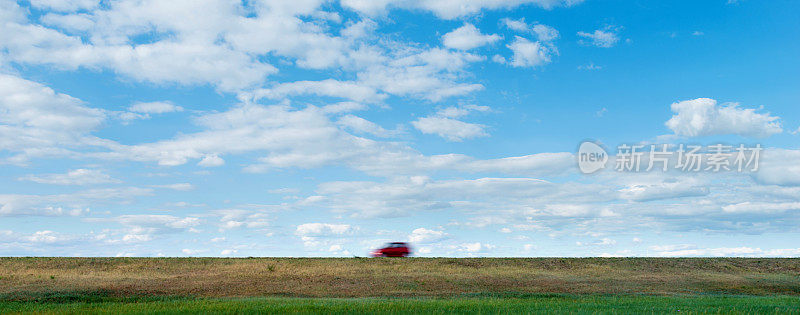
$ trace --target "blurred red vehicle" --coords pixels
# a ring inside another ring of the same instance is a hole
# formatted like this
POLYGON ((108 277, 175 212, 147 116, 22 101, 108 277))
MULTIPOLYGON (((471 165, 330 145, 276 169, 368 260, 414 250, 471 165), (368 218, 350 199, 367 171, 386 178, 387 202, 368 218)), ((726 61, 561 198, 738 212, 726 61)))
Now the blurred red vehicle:
POLYGON ((383 248, 377 249, 371 253, 373 257, 405 257, 411 254, 411 248, 407 243, 403 242, 393 242, 391 243, 387 243, 383 248))

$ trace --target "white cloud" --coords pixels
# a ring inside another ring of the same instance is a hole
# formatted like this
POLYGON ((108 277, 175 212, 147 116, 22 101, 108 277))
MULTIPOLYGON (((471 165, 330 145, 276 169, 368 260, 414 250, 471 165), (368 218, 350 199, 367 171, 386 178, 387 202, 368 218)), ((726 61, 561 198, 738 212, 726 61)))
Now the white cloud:
MULTIPOLYGON (((321 69, 350 64, 349 54, 355 47, 353 38, 343 38, 329 34, 317 24, 318 20, 307 21, 299 16, 333 17, 334 22, 337 15, 322 11, 320 1, 312 1, 289 8, 280 2, 267 2, 262 5, 228 1, 206 0, 198 7, 196 2, 169 2, 146 0, 142 1, 117 1, 101 7, 93 6, 86 12, 46 16, 44 22, 70 30, 74 37, 58 30, 16 20, 6 26, 8 30, 6 37, 0 37, 0 46, 7 51, 9 60, 27 64, 44 64, 70 69, 83 68, 111 70, 135 80, 157 83, 176 83, 184 85, 201 85, 210 84, 224 91, 235 91, 260 85, 268 76, 277 72, 277 68, 265 61, 265 56, 279 56, 292 59, 295 65, 304 68, 321 69), (141 36, 147 36, 149 40, 140 43, 141 36)), ((74 5, 78 2, 45 1, 51 3, 66 3, 74 5)))
POLYGON ((99 4, 100 0, 30 0, 30 4, 34 7, 40 9, 48 9, 56 11, 71 12, 83 9, 83 10, 96 8, 99 4))
POLYGON ((349 129, 359 133, 370 134, 379 137, 391 137, 400 133, 395 130, 387 130, 380 126, 372 122, 357 116, 352 115, 348 115, 342 116, 336 123, 341 126, 349 129))
POLYGON ((0 239, 9 247, 16 245, 22 245, 26 247, 36 247, 34 248, 44 247, 50 245, 61 246, 68 245, 73 241, 79 240, 81 237, 74 235, 61 233, 49 230, 41 230, 29 234, 25 233, 18 233, 11 231, 6 231, 0 230, 0 239))
POLYGON ((189 191, 194 189, 195 188, 193 184, 187 183, 175 183, 177 184, 157 185, 153 185, 150 187, 170 189, 181 191, 189 191))
POLYGON ((554 28, 546 25, 540 24, 535 24, 532 29, 536 35, 539 41, 547 42, 555 40, 559 37, 559 32, 554 28))
MULTIPOLYGON (((219 45, 210 40, 188 40, 178 41, 174 38, 168 38, 155 42, 132 46, 119 38, 138 35, 116 30, 123 28, 148 32, 152 24, 161 24, 165 31, 182 31, 142 14, 144 10, 150 9, 149 13, 160 13, 171 14, 167 10, 160 12, 151 8, 127 6, 131 3, 123 3, 112 7, 110 11, 103 10, 93 11, 94 15, 85 21, 97 22, 88 27, 91 34, 85 34, 95 42, 85 44, 80 37, 66 35, 56 30, 33 24, 10 24, 6 25, 14 37, 0 38, 0 46, 8 51, 8 58, 19 63, 51 65, 65 69, 88 68, 108 68, 126 76, 137 80, 156 83, 177 83, 185 85, 204 84, 210 83, 224 90, 233 90, 253 85, 262 82, 267 75, 275 73, 277 69, 271 65, 259 62, 245 52, 234 50, 227 46, 219 45), (122 22, 122 14, 140 17, 139 22, 126 25, 115 25, 122 22)), ((191 21, 195 19, 178 19, 173 20, 191 21)))
POLYGON ((101 171, 102 170, 86 169, 77 169, 75 170, 71 170, 64 174, 27 175, 19 178, 21 180, 31 181, 44 184, 67 185, 90 185, 110 183, 119 183, 120 181, 101 171))
MULTIPOLYGON (((130 146, 124 145, 114 145, 111 152, 96 153, 91 156, 107 159, 128 159, 136 161, 154 161, 167 166, 186 164, 190 159, 202 159, 210 155, 240 154, 250 152, 264 152, 258 163, 248 166, 246 170, 252 172, 264 172, 274 168, 298 167, 308 168, 334 164, 342 165, 371 174, 402 174, 417 173, 424 170, 455 169, 471 172, 472 170, 509 172, 524 175, 562 172, 561 164, 551 162, 571 160, 571 154, 536 155, 490 160, 476 160, 465 155, 453 154, 426 156, 403 144, 377 141, 354 136, 342 130, 333 123, 322 109, 310 106, 301 110, 294 110, 285 106, 244 105, 235 107, 225 112, 211 113, 199 117, 195 120, 203 129, 195 133, 183 134, 172 139, 130 146)), ((484 107, 476 107, 475 111, 480 111, 484 107)))
POLYGON ((486 126, 478 124, 469 123, 454 119, 465 116, 471 112, 485 112, 491 109, 487 106, 468 105, 457 107, 449 107, 441 109, 434 115, 420 118, 411 123, 416 129, 425 134, 435 134, 448 140, 458 142, 468 139, 478 137, 489 136, 485 131, 486 126))
POLYGON ((496 63, 503 64, 505 64, 507 61, 505 57, 498 55, 493 55, 492 59, 491 60, 496 63))
POLYGON ((700 186, 686 181, 671 181, 654 184, 639 184, 633 185, 620 189, 621 198, 634 201, 648 201, 666 199, 671 199, 685 197, 692 197, 709 195, 710 191, 707 185, 700 186))
POLYGON ((205 250, 185 249, 182 249, 181 252, 189 256, 195 256, 205 252, 207 251, 205 250))
POLYGON ((129 111, 137 113, 148 114, 158 114, 183 111, 182 107, 175 105, 168 101, 166 102, 144 102, 136 103, 129 107, 129 111))
POLYGON ((335 212, 349 213, 359 217, 392 217, 408 215, 412 213, 456 208, 462 211, 475 211, 475 213, 488 213, 501 208, 504 217, 508 218, 509 212, 544 217, 597 216, 604 210, 600 207, 585 205, 574 205, 556 204, 566 199, 576 203, 589 203, 613 199, 613 194, 602 187, 569 184, 559 185, 540 180, 528 178, 482 178, 471 180, 442 180, 436 181, 426 177, 415 176, 407 178, 395 178, 386 182, 333 182, 321 184, 317 192, 327 197, 326 206, 335 212))
POLYGON ((303 242, 304 247, 308 249, 314 249, 319 252, 324 252, 328 253, 335 252, 341 255, 349 255, 349 252, 342 250, 343 248, 339 241, 343 236, 351 234, 357 229, 347 224, 313 223, 306 223, 297 226, 295 233, 303 242))
POLYGON ((30 236, 29 239, 31 242, 40 243, 53 243, 59 241, 59 238, 55 232, 51 231, 37 231, 30 236))
POLYGON ((721 247, 719 248, 706 248, 684 249, 659 251, 656 255, 667 257, 686 257, 690 256, 713 257, 796 257, 800 256, 800 248, 776 249, 772 249, 764 250, 760 248, 744 247, 721 247))
POLYGON ((358 111, 367 109, 367 106, 361 103, 353 102, 341 102, 327 105, 326 105, 321 108, 323 112, 330 114, 337 114, 355 111, 358 111))
POLYGON ((366 85, 374 87, 391 94, 399 96, 407 96, 427 99, 434 102, 453 96, 463 95, 483 89, 483 85, 477 84, 458 83, 454 80, 464 74, 462 69, 471 63, 484 60, 484 57, 464 52, 436 48, 421 51, 410 47, 403 51, 397 51, 401 56, 397 58, 370 65, 357 74, 358 79, 366 85))
POLYGON ((458 118, 463 117, 473 112, 488 112, 491 108, 487 106, 473 105, 465 105, 463 106, 452 106, 441 109, 437 112, 437 116, 452 118, 458 118))
POLYGON ((515 36, 515 40, 510 44, 506 46, 513 51, 513 55, 510 64, 515 67, 534 67, 543 65, 549 63, 553 55, 558 55, 556 48, 538 41, 536 42, 532 42, 520 36, 515 36))
POLYGON ((447 237, 449 235, 443 231, 439 230, 434 230, 423 228, 417 228, 410 234, 408 238, 410 242, 415 243, 421 243, 425 244, 437 242, 447 237))
POLYGON ((723 206, 723 211, 731 213, 779 213, 789 211, 800 210, 800 202, 777 202, 779 203, 771 202, 749 202, 745 202, 723 206))
MULTIPOLYGON (((753 178, 760 184, 769 185, 792 186, 800 186, 800 164, 797 162, 800 161, 800 150, 794 150, 776 149, 766 149, 762 154, 759 163, 759 170, 753 174, 753 178)), ((776 188, 771 189, 776 191, 776 188)))
POLYGON ((469 15, 475 14, 483 10, 509 9, 524 5, 535 5, 547 9, 558 6, 570 6, 582 2, 582 0, 512 0, 508 1, 484 0, 451 1, 431 0, 411 1, 393 0, 342 0, 342 6, 355 10, 363 14, 372 15, 377 15, 384 14, 391 7, 429 10, 441 18, 448 19, 453 19, 469 15))
POLYGON ((621 27, 615 26, 606 26, 605 28, 596 30, 591 33, 581 31, 577 32, 578 36, 582 37, 590 41, 589 44, 599 47, 608 48, 615 46, 620 40, 618 33, 621 29, 621 27))
POLYGON ((215 167, 224 165, 225 163, 224 159, 220 158, 217 154, 209 154, 205 156, 196 164, 203 167, 215 167))
POLYGON ((270 225, 272 218, 266 213, 264 213, 262 209, 251 210, 245 209, 224 209, 220 210, 214 210, 210 213, 219 217, 219 225, 220 231, 223 231, 245 227, 251 229, 265 229, 270 225))
POLYGON ((594 63, 588 63, 590 64, 580 65, 577 68, 580 70, 598 70, 602 69, 602 66, 595 65, 594 63))
POLYGON ((58 155, 75 155, 72 149, 82 146, 101 144, 101 140, 90 136, 90 132, 99 127, 104 121, 106 116, 102 110, 87 107, 79 100, 64 94, 57 93, 46 86, 11 75, 0 74, 0 112, 4 113, 0 117, 0 149, 19 154, 6 159, 10 163, 24 163, 31 157, 58 155))
POLYGON ((353 231, 353 227, 347 224, 314 223, 306 223, 297 226, 295 234, 302 236, 308 236, 317 237, 321 236, 342 235, 353 231))
POLYGON ((40 195, 6 194, 0 194, 0 216, 40 215, 49 216, 79 216, 84 215, 89 212, 88 207, 96 207, 111 203, 120 203, 129 202, 136 197, 150 195, 153 190, 133 187, 126 187, 124 188, 112 188, 92 189, 66 194, 40 195))
MULTIPOLYGON (((282 2, 257 3, 205 0, 199 10, 195 2, 119 1, 78 13, 47 15, 41 20, 53 28, 23 21, 25 11, 14 5, 8 18, 7 31, 0 35, 0 48, 7 52, 4 59, 22 64, 48 65, 70 70, 79 68, 106 69, 135 80, 160 84, 211 85, 222 91, 239 92, 263 85, 268 77, 279 70, 267 61, 279 58, 298 68, 323 70, 336 69, 357 73, 360 81, 356 83, 336 80, 304 81, 273 85, 262 92, 265 97, 278 98, 304 94, 351 98, 356 101, 377 102, 385 97, 383 92, 427 98, 434 101, 480 89, 481 85, 456 83, 458 65, 449 60, 445 66, 431 64, 441 60, 443 54, 435 49, 422 51, 413 44, 371 37, 376 23, 366 19, 350 24, 338 35, 324 24, 341 22, 341 18, 334 12, 323 11, 323 1, 311 1, 289 6, 282 2), (418 64, 410 70, 409 61, 418 64)), ((477 61, 477 56, 459 57, 477 61)))
POLYGON ((576 242, 576 245, 581 246, 609 246, 616 245, 617 242, 615 240, 608 238, 603 238, 601 239, 600 239, 590 243, 576 242))
POLYGON ((526 22, 524 18, 522 18, 518 20, 514 20, 509 18, 504 18, 500 20, 503 25, 512 30, 520 32, 528 32, 531 30, 526 22))
POLYGON ((96 219, 92 221, 107 221, 116 222, 128 226, 136 228, 137 230, 145 228, 151 228, 161 230, 168 229, 187 229, 196 226, 200 224, 200 219, 195 217, 183 217, 183 218, 170 215, 122 215, 117 217, 108 219, 96 219))
POLYGON ((442 40, 444 45, 449 48, 464 50, 474 49, 485 45, 492 44, 500 40, 502 37, 496 34, 484 35, 473 25, 466 22, 464 25, 442 36, 442 40))
POLYGON ((518 20, 513 20, 508 18, 504 18, 500 21, 508 28, 519 32, 532 33, 536 36, 539 41, 546 42, 551 42, 559 37, 559 32, 554 28, 550 26, 542 24, 537 23, 532 26, 528 25, 523 18, 518 20))
POLYGON ((678 135, 692 137, 730 134, 734 134, 749 137, 763 138, 783 131, 778 117, 772 116, 768 113, 757 113, 755 109, 749 109, 739 108, 737 104, 723 105, 718 105, 716 100, 705 98, 696 99, 678 102, 671 105, 671 109, 676 114, 664 124, 678 135))
POLYGON ((383 101, 388 95, 378 92, 374 88, 359 82, 341 81, 330 79, 319 81, 299 81, 279 84, 267 89, 259 89, 251 93, 254 101, 262 98, 275 99, 281 99, 289 96, 304 95, 311 94, 321 96, 343 98, 358 102, 366 102, 375 103, 383 101))
POLYGON ((469 123, 445 117, 434 117, 422 117, 417 120, 412 122, 412 125, 421 132, 425 134, 435 134, 448 140, 449 141, 459 142, 468 139, 479 137, 484 137, 489 135, 485 131, 485 125, 469 123))
POLYGON ((110 235, 103 234, 101 238, 97 239, 107 244, 115 245, 124 244, 148 242, 168 234, 193 231, 195 227, 201 224, 201 220, 196 217, 180 217, 169 215, 161 215, 140 214, 135 215, 125 215, 109 218, 88 218, 83 220, 96 223, 110 222, 121 224, 126 228, 115 230, 108 230, 110 235))
POLYGON ((484 252, 495 248, 496 246, 489 244, 478 242, 473 243, 463 243, 457 246, 456 245, 456 250, 461 252, 472 253, 484 252))

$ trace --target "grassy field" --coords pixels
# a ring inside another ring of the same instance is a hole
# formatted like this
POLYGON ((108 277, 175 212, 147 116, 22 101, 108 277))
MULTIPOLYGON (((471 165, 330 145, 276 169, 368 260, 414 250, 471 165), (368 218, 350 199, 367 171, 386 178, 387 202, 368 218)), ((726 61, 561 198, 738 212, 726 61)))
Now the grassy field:
POLYGON ((276 314, 295 313, 351 313, 355 314, 372 313, 458 313, 462 314, 477 313, 505 314, 512 313, 654 313, 755 314, 800 314, 800 304, 796 297, 718 296, 583 296, 556 295, 552 296, 460 298, 342 298, 194 298, 129 299, 61 302, 0 302, 0 313, 104 313, 125 314, 148 313, 272 313, 276 314))
POLYGON ((800 313, 800 259, 684 258, 591 258, 569 259, 551 258, 511 259, 487 258, 475 259, 419 258, 395 259, 335 258, 248 258, 236 259, 214 258, 0 258, 0 312, 78 312, 87 310, 101 312, 139 311, 188 312, 199 310, 226 312, 306 312, 317 311, 358 312, 388 311, 495 312, 561 311, 565 312, 628 311, 698 311, 712 313, 800 313))

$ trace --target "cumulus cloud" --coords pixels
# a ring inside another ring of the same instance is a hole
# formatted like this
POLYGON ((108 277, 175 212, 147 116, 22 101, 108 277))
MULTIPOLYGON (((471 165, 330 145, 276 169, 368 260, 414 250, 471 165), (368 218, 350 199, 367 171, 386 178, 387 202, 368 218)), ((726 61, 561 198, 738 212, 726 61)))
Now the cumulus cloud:
POLYGON ((676 114, 664 124, 677 135, 691 137, 732 134, 750 137, 763 138, 783 131, 778 116, 772 116, 768 113, 759 113, 754 109, 740 108, 738 104, 718 105, 716 100, 705 98, 696 99, 678 102, 671 105, 671 109, 676 114))
MULTIPOLYGON (((241 105, 226 111, 199 116, 196 121, 203 130, 193 133, 183 134, 172 139, 134 145, 124 145, 116 144, 110 147, 114 151, 96 153, 91 156, 106 159, 127 159, 137 161, 149 161, 168 166, 182 165, 193 159, 204 159, 213 156, 259 152, 263 154, 258 163, 248 166, 245 170, 251 172, 263 172, 276 168, 296 167, 309 168, 327 165, 341 165, 372 174, 390 175, 419 173, 428 170, 455 169, 470 172, 475 171, 495 171, 529 175, 546 173, 551 174, 563 171, 562 166, 570 163, 571 154, 559 153, 484 160, 478 160, 461 154, 424 155, 403 144, 377 141, 355 136, 346 132, 336 125, 321 108, 312 106, 299 110, 284 106, 241 105)), ((472 112, 489 110, 483 106, 464 106, 456 110, 445 108, 440 113, 452 117, 451 112, 472 112)), ((460 137, 457 130, 453 139, 460 137)), ((446 116, 434 116, 450 119, 446 116)))
POLYGON ((0 74, 0 112, 4 112, 0 117, 0 151, 8 151, 18 154, 7 159, 7 162, 24 163, 31 157, 55 155, 71 155, 76 154, 71 150, 78 147, 103 144, 101 140, 89 134, 101 125, 107 117, 103 111, 85 106, 83 102, 68 95, 58 93, 41 84, 23 79, 14 75, 0 74))
MULTIPOLYGON (((81 68, 110 70, 126 78, 159 84, 210 85, 222 91, 242 93, 242 98, 255 99, 263 98, 276 99, 305 95, 344 98, 359 102, 379 103, 390 94, 423 98, 435 101, 452 96, 466 94, 483 88, 480 84, 459 83, 460 73, 465 64, 482 60, 480 56, 433 49, 421 49, 414 44, 372 36, 376 23, 366 18, 351 21, 337 34, 326 27, 326 23, 341 23, 338 13, 323 10, 322 2, 312 1, 289 8, 281 2, 267 2, 262 5, 215 0, 206 0, 200 11, 193 3, 170 3, 149 0, 112 2, 107 6, 82 6, 88 12, 48 13, 41 19, 44 25, 26 21, 26 10, 15 3, 9 8, 8 31, 0 36, 0 48, 7 52, 4 59, 22 64, 47 65, 70 70, 81 68), (285 59, 297 68, 326 70, 335 69, 357 74, 357 81, 345 81, 330 79, 269 84, 268 88, 252 90, 265 84, 268 77, 277 73, 279 69, 271 64, 273 57, 285 59)), ((130 112, 122 117, 130 120, 138 117, 130 112)), ((489 35, 485 40, 496 41, 496 36, 489 35)))
MULTIPOLYGON (((406 57, 395 53, 405 51, 412 46, 399 42, 383 43, 369 40, 370 20, 363 20, 352 24, 338 36, 321 27, 317 19, 306 20, 301 16, 329 17, 338 15, 322 10, 320 2, 313 1, 289 8, 279 2, 269 2, 259 6, 236 2, 207 0, 199 11, 193 3, 172 3, 167 5, 159 1, 116 2, 84 12, 45 16, 44 20, 55 28, 25 22, 18 15, 25 11, 14 5, 16 14, 7 27, 6 38, 0 37, 0 47, 7 51, 8 60, 26 64, 51 65, 68 69, 84 68, 109 69, 129 78, 146 82, 188 85, 212 85, 223 91, 243 91, 263 84, 268 76, 277 73, 278 69, 266 61, 268 56, 279 56, 289 59, 296 67, 310 69, 327 69, 339 67, 349 71, 368 72, 376 66, 388 66, 396 58, 406 57), (149 37, 145 43, 137 43, 143 35, 149 37), (69 29, 69 35, 58 28, 69 29)), ((263 93, 267 97, 297 94, 307 91, 340 97, 352 97, 359 101, 378 101, 385 96, 369 90, 375 86, 339 82, 331 79, 318 82, 304 81, 284 85, 278 84, 263 93)), ((429 75, 437 76, 437 69, 430 68, 428 72, 415 74, 420 78, 429 75)), ((450 81, 433 88, 442 88, 444 84, 463 89, 450 81)))
POLYGON ((709 187, 693 185, 689 182, 683 181, 672 181, 653 184, 641 184, 633 185, 620 189, 621 198, 634 201, 648 201, 664 199, 672 199, 677 198, 703 196, 710 194, 709 187))
POLYGON ((535 34, 540 41, 547 42, 555 40, 559 37, 559 32, 554 28, 546 25, 540 24, 535 24, 532 29, 535 34))
POLYGON ((410 242, 415 243, 421 243, 423 244, 436 242, 445 238, 449 235, 443 231, 439 230, 434 230, 423 228, 417 228, 410 234, 408 238, 410 242))
POLYGON ((90 169, 77 169, 75 170, 71 170, 66 173, 62 174, 27 175, 19 178, 20 180, 31 181, 44 184, 67 185, 90 185, 112 183, 117 183, 121 182, 100 170, 90 169))
POLYGON ((215 167, 224 165, 225 163, 224 159, 223 159, 216 154, 208 154, 203 157, 197 164, 198 166, 207 167, 215 167))
POLYGON ((321 184, 317 191, 328 198, 326 204, 334 212, 350 213, 359 217, 389 217, 404 216, 413 213, 442 210, 457 207, 463 211, 473 210, 479 213, 496 209, 547 217, 592 216, 600 213, 602 209, 586 205, 554 204, 566 200, 577 202, 608 201, 614 195, 600 187, 589 185, 559 185, 532 178, 481 178, 470 180, 433 180, 427 177, 415 176, 407 178, 396 178, 386 182, 333 182, 321 184), (597 195, 601 192, 607 195, 597 195), (491 204, 488 208, 483 206, 491 204))
POLYGON ((796 163, 800 160, 800 150, 791 150, 771 148, 763 152, 759 166, 759 170, 753 174, 753 178, 760 184, 769 185, 792 186, 800 186, 800 164, 796 163))
POLYGON ((476 111, 486 112, 490 109, 485 106, 481 106, 469 105, 471 106, 453 107, 449 107, 439 110, 435 115, 419 118, 411 123, 416 129, 425 134, 435 134, 450 141, 459 142, 468 139, 478 137, 488 136, 485 130, 486 126, 478 124, 468 123, 455 119, 466 115, 471 112, 476 111))
POLYGON ((374 88, 362 83, 357 82, 341 81, 330 79, 320 81, 300 81, 277 84, 271 88, 265 89, 258 89, 252 92, 253 99, 257 100, 262 98, 279 99, 290 96, 311 94, 315 95, 348 99, 357 102, 369 102, 371 103, 380 102, 388 96, 379 92, 374 88))
POLYGON ((506 46, 513 51, 513 55, 509 64, 515 67, 534 67, 543 65, 551 62, 551 57, 558 54, 556 48, 538 41, 534 42, 519 36, 515 36, 515 40, 506 46))
POLYGON ((152 189, 132 187, 122 187, 120 188, 103 188, 91 189, 65 194, 36 195, 30 194, 0 194, 0 216, 21 216, 30 215, 53 216, 80 216, 89 213, 89 207, 129 202, 137 197, 151 195, 152 189))
POLYGON ((175 183, 177 184, 157 185, 152 185, 151 187, 159 188, 172 189, 172 190, 185 191, 193 190, 195 188, 193 184, 187 183, 175 183))
POLYGON ((485 131, 485 125, 469 123, 445 117, 435 117, 424 117, 412 122, 412 125, 421 132, 425 134, 435 134, 448 140, 449 141, 459 142, 467 139, 479 137, 484 137, 489 135, 485 131))
POLYGON ((297 226, 296 230, 296 234, 302 236, 321 236, 340 235, 354 231, 350 225, 346 224, 317 223, 306 223, 297 226))
POLYGON ((542 24, 536 23, 531 26, 525 22, 524 18, 518 20, 514 20, 507 18, 501 19, 501 23, 510 29, 519 32, 532 33, 536 36, 539 41, 545 42, 549 42, 554 40, 559 37, 559 32, 554 28, 550 26, 542 24))
POLYGON ((530 29, 524 18, 518 19, 520 20, 515 20, 508 18, 504 18, 500 20, 501 24, 510 29, 515 31, 522 32, 526 32, 530 31, 530 29))
POLYGON ((69 12, 80 10, 92 9, 98 7, 100 2, 99 0, 31 0, 30 3, 33 7, 40 9, 48 9, 56 11, 69 12))
POLYGON ((748 202, 750 201, 723 206, 723 211, 731 213, 777 213, 789 211, 800 210, 800 202, 748 202))
POLYGON ((621 29, 621 27, 609 25, 604 28, 596 30, 592 33, 580 31, 576 34, 585 39, 580 42, 589 45, 593 45, 598 47, 609 48, 615 46, 620 40, 618 33, 621 29))
POLYGON ((182 107, 173 104, 170 102, 167 101, 163 102, 142 102, 136 103, 129 107, 129 111, 137 113, 148 114, 158 114, 183 111, 182 107))
POLYGON ((340 255, 349 255, 349 251, 343 250, 340 240, 343 236, 354 233, 356 228, 350 225, 346 224, 316 223, 306 223, 297 226, 295 233, 303 242, 305 248, 321 252, 325 252, 327 256, 331 253, 336 253, 340 255))
POLYGON ((486 45, 494 43, 500 40, 501 36, 494 34, 487 35, 483 34, 472 24, 467 23, 462 26, 442 36, 443 43, 446 47, 463 50, 467 50, 477 48, 486 45))
POLYGON ((241 228, 256 229, 263 229, 268 227, 273 219, 268 214, 263 212, 262 209, 222 209, 210 211, 212 215, 219 217, 219 230, 223 231, 241 228))
POLYGON ((127 122, 138 119, 149 119, 151 114, 159 114, 175 112, 180 112, 184 110, 182 107, 173 104, 167 101, 168 102, 138 102, 129 107, 127 112, 122 112, 118 113, 118 117, 127 123, 127 122))
POLYGON ((357 116, 351 115, 345 115, 338 120, 337 124, 343 127, 347 128, 356 132, 366 134, 370 134, 379 137, 391 137, 400 133, 396 130, 389 130, 385 129, 379 125, 367 120, 357 116))
POLYGON ((194 228, 201 224, 202 220, 200 218, 188 216, 184 217, 156 214, 138 214, 134 215, 124 215, 108 218, 91 218, 83 219, 89 222, 100 223, 118 223, 126 228, 118 230, 109 230, 109 234, 100 235, 99 239, 105 243, 114 245, 139 243, 148 242, 168 234, 172 234, 189 231, 195 231, 194 228))
POLYGON ((421 50, 408 47, 403 51, 397 51, 398 58, 388 60, 370 65, 357 73, 358 80, 364 84, 394 95, 427 99, 434 102, 447 98, 471 93, 483 89, 481 84, 460 83, 455 80, 463 75, 463 69, 471 63, 482 61, 484 57, 461 51, 434 48, 427 50, 421 50))
POLYGON ((418 1, 383 0, 343 0, 341 5, 367 15, 376 15, 385 14, 388 9, 394 7, 398 8, 419 9, 427 10, 444 19, 452 19, 478 13, 482 10, 508 9, 524 5, 534 5, 547 9, 558 6, 571 6, 583 1, 581 0, 517 0, 507 1, 485 0, 453 1, 428 0, 418 1))
MULTIPOLYGON (((696 248, 696 246, 689 246, 689 248, 669 250, 664 250, 660 247, 655 248, 657 256, 670 257, 687 257, 691 256, 710 257, 795 257, 800 256, 800 248, 766 249, 747 247, 729 247, 707 248, 696 248)), ((670 249, 668 246, 666 249, 670 249)))
POLYGON ((487 251, 495 248, 495 245, 478 242, 473 243, 463 243, 454 247, 459 251, 469 253, 474 253, 487 251))

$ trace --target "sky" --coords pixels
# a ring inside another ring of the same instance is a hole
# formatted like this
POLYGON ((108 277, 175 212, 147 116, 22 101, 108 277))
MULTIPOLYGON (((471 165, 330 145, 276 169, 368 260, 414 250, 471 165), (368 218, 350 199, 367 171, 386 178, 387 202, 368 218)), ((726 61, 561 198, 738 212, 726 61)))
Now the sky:
POLYGON ((790 1, 716 0, 708 1, 492 0, 437 1, 433 0, 263 0, 115 0, 0 0, 0 256, 365 256, 385 242, 410 241, 416 256, 483 257, 582 256, 743 256, 798 257, 800 230, 800 61, 800 3, 790 1), (579 161, 582 144, 604 157, 589 174, 579 161), (699 147, 700 170, 681 168, 682 148, 699 147), (635 154, 624 148, 633 146, 641 152, 641 170, 617 168, 635 154), (658 165, 653 148, 664 148, 668 161, 658 165), (737 170, 735 157, 747 151, 744 170, 737 170), (709 167, 716 156, 724 166, 721 172, 709 167), (729 149, 714 152, 715 144, 729 149))

